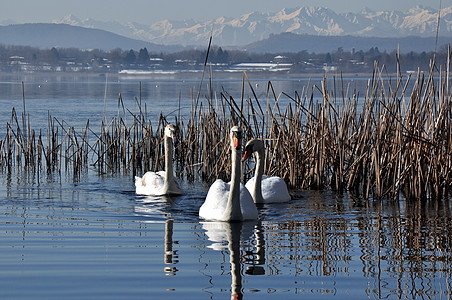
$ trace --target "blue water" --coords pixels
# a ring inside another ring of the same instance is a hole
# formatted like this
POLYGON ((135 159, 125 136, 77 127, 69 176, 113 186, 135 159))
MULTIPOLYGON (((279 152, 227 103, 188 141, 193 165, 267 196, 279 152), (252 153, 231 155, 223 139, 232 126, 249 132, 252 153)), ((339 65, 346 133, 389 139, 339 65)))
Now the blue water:
MULTIPOLYGON (((265 112, 267 104, 271 110, 277 101, 283 111, 297 94, 303 99, 310 98, 312 91, 315 97, 321 97, 320 92, 323 78, 295 78, 287 79, 283 77, 250 79, 250 83, 244 81, 241 74, 228 78, 209 80, 208 76, 201 81, 198 73, 194 76, 172 77, 168 76, 158 77, 145 77, 108 75, 104 76, 90 75, 53 74, 0 74, 0 121, 9 120, 13 106, 19 115, 24 112, 31 117, 31 124, 34 129, 47 126, 48 115, 69 122, 76 129, 84 128, 89 118, 91 127, 99 126, 105 114, 107 120, 118 115, 118 111, 123 112, 122 103, 126 109, 126 116, 132 121, 132 114, 137 114, 141 105, 142 111, 146 111, 149 119, 155 123, 158 119, 159 113, 172 118, 179 116, 185 121, 191 110, 193 99, 199 98, 201 104, 206 98, 214 99, 218 104, 222 91, 227 97, 231 96, 238 104, 242 99, 255 101, 256 96, 265 112), (118 102, 120 94, 123 102, 118 102)), ((361 96, 366 93, 367 78, 349 78, 343 84, 350 97, 355 88, 361 96)), ((336 97, 341 98, 339 94, 331 91, 338 85, 332 78, 327 80, 327 90, 336 97)))
MULTIPOLYGON (((31 174, 21 169, 0 173, 0 299, 227 299, 236 297, 246 299, 342 299, 389 298, 450 299, 452 291, 451 249, 452 223, 450 202, 419 205, 402 202, 364 200, 347 194, 339 195, 331 191, 292 191, 294 197, 290 203, 259 206, 259 221, 230 224, 199 220, 198 211, 209 189, 206 184, 181 181, 186 194, 178 197, 147 197, 135 195, 132 174, 99 175, 91 168, 77 181, 67 173, 31 174)), ((81 125, 103 115, 105 86, 105 78, 70 78, 59 79, 49 78, 29 77, 0 80, 0 102, 17 107, 21 111, 22 103, 20 81, 25 78, 26 92, 41 79, 52 82, 51 93, 41 93, 38 86, 36 94, 27 95, 26 109, 30 114, 38 116, 48 109, 52 115, 81 125), (3 89, 6 84, 20 88, 18 93, 3 89), (85 92, 74 95, 77 89, 85 92)), ((150 92, 142 93, 143 101, 160 103, 149 110, 171 112, 178 102, 181 91, 199 84, 196 80, 164 79, 140 79, 145 90, 166 87, 159 96, 150 92)), ((114 96, 121 92, 132 110, 136 109, 134 97, 138 97, 138 80, 116 78, 117 84, 108 83, 107 103, 116 103, 114 96)), ((215 83, 240 92, 241 81, 230 81, 215 83)), ((9 108, 3 107, 0 124, 5 124, 10 114, 9 108)), ((291 82, 279 82, 286 90, 298 84, 291 82)), ((115 115, 118 109, 111 104, 108 113, 115 115)), ((190 98, 185 96, 181 99, 189 104, 190 98)), ((32 116, 38 127, 40 120, 32 116)))

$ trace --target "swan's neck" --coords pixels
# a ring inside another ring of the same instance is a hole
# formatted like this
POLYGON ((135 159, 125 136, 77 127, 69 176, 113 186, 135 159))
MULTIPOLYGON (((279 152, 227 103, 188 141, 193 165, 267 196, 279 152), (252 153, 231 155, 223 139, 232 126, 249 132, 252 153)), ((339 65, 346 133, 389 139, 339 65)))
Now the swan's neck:
POLYGON ((262 194, 262 182, 264 167, 264 150, 262 149, 256 152, 255 153, 255 176, 254 187, 252 192, 252 196, 254 200, 255 203, 262 203, 264 202, 262 194))
POLYGON ((175 182, 174 182, 173 161, 172 155, 173 149, 173 141, 171 137, 166 136, 165 139, 164 143, 165 153, 165 180, 164 184, 167 191, 172 191, 172 189, 174 189, 175 182))
POLYGON ((240 203, 240 181, 241 167, 241 163, 240 159, 241 151, 233 148, 232 151, 232 165, 231 182, 229 195, 227 204, 224 216, 224 219, 230 221, 242 221, 243 219, 240 203))
POLYGON ((173 161, 172 157, 173 143, 172 139, 170 137, 166 136, 165 138, 165 142, 164 146, 165 150, 165 161, 166 181, 173 179, 174 175, 173 174, 173 161))

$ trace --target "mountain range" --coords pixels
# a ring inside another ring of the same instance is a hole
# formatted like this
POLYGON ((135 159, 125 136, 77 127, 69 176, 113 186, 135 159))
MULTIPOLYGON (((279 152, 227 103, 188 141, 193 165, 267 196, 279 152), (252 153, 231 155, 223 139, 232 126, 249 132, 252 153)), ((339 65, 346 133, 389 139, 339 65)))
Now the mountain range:
POLYGON ((401 53, 417 52, 415 53, 434 51, 436 49, 442 51, 446 45, 451 43, 452 38, 448 37, 438 37, 438 41, 435 37, 428 37, 410 36, 397 38, 377 37, 347 36, 330 36, 308 35, 301 35, 290 33, 281 33, 283 34, 272 35, 266 39, 252 43, 246 46, 246 50, 253 53, 277 53, 292 52, 294 53, 306 50, 307 52, 322 53, 338 51, 366 51, 372 48, 376 48, 380 51, 389 53, 397 50, 401 53))
POLYGON ((72 15, 44 24, 10 24, 14 21, 2 21, 11 25, 0 26, 0 44, 33 46, 43 48, 57 47, 110 50, 115 48, 130 49, 137 49, 145 47, 152 52, 172 52, 194 47, 206 47, 211 34, 213 34, 213 43, 227 49, 244 49, 257 52, 289 52, 305 50, 312 52, 327 52, 340 48, 362 50, 367 50, 373 46, 385 51, 393 51, 400 45, 403 52, 414 51, 433 51, 439 22, 439 35, 438 46, 452 41, 452 7, 443 8, 438 16, 438 10, 421 6, 417 6, 404 12, 398 11, 382 11, 378 12, 367 10, 356 13, 339 14, 327 8, 319 7, 302 7, 291 9, 283 9, 275 13, 252 12, 235 18, 223 17, 203 22, 194 20, 178 21, 165 20, 148 25, 131 22, 123 22, 113 21, 107 22, 90 19, 80 19, 72 15))
MULTIPOLYGON (((131 22, 102 22, 91 19, 80 19, 71 15, 52 22, 106 30, 131 38, 159 44, 192 46, 197 45, 205 46, 212 32, 215 44, 225 46, 244 46, 268 38, 272 35, 283 33, 290 33, 302 35, 327 36, 342 36, 381 37, 390 38, 412 36, 430 37, 436 36, 438 21, 438 9, 417 6, 404 12, 400 11, 378 11, 364 10, 358 13, 348 13, 340 14, 323 7, 300 7, 292 9, 283 9, 275 13, 251 12, 238 17, 223 17, 202 22, 194 20, 178 21, 164 20, 148 25, 131 22)), ((452 7, 442 8, 440 13, 439 36, 452 36, 452 7)))
POLYGON ((167 46, 136 39, 125 37, 115 33, 99 29, 81 27, 64 24, 40 23, 30 23, 26 24, 17 24, 0 26, 0 44, 7 45, 12 45, 29 46, 41 48, 50 48, 54 47, 59 48, 98 49, 105 50, 111 50, 116 48, 127 49, 140 49, 146 47, 149 51, 158 52, 172 52, 181 50, 181 47, 173 46, 167 46))

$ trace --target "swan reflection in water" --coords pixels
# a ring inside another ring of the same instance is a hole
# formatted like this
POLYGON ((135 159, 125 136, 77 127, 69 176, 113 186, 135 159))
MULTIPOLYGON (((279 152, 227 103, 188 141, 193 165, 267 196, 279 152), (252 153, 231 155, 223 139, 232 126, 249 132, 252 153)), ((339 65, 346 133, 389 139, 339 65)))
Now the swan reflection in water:
MULTIPOLYGON (((242 286, 242 265, 247 265, 246 270, 243 272, 248 275, 261 275, 265 274, 265 269, 261 266, 265 264, 265 244, 261 227, 261 221, 254 221, 242 222, 213 222, 211 221, 201 222, 202 228, 211 244, 206 247, 216 251, 229 251, 230 257, 231 271, 232 281, 231 285, 232 293, 232 299, 243 299, 242 286), (242 244, 252 245, 253 249, 244 249, 240 250, 242 244)), ((164 246, 164 269, 165 275, 176 275, 178 271, 175 265, 179 263, 179 258, 177 250, 172 247, 178 242, 173 240, 173 232, 174 220, 168 207, 174 205, 174 199, 169 196, 145 196, 147 197, 137 199, 134 209, 136 216, 143 218, 143 222, 162 222, 162 215, 166 218, 165 223, 164 246)))
MULTIPOLYGON (((170 196, 148 196, 141 199, 139 201, 135 206, 134 210, 136 215, 143 217, 153 217, 162 215, 166 217, 165 225, 164 248, 164 264, 166 265, 164 268, 165 275, 171 276, 176 274, 178 270, 174 265, 179 262, 178 257, 177 250, 173 250, 173 228, 174 220, 171 215, 166 209, 168 205, 172 205, 173 201, 170 196)), ((149 219, 149 223, 153 221, 152 219, 149 219)))
POLYGON ((257 221, 249 221, 245 222, 202 222, 202 227, 206 232, 209 241, 214 242, 207 247, 217 251, 229 250, 230 255, 231 273, 232 280, 231 285, 231 299, 243 299, 242 284, 242 262, 253 265, 249 266, 245 273, 249 275, 261 275, 265 273, 264 269, 257 265, 265 263, 265 259, 262 253, 264 243, 260 240, 256 239, 258 247, 256 253, 249 251, 244 251, 244 255, 242 257, 240 246, 243 242, 250 240, 254 233, 254 236, 259 235, 260 230, 257 221), (255 228, 257 228, 256 233, 255 232, 255 228))
POLYGON ((175 266, 171 266, 178 263, 178 257, 177 250, 173 250, 173 224, 174 220, 172 219, 168 219, 165 224, 165 237, 164 260, 165 266, 164 270, 166 275, 171 275, 169 276, 175 275, 178 270, 175 266))

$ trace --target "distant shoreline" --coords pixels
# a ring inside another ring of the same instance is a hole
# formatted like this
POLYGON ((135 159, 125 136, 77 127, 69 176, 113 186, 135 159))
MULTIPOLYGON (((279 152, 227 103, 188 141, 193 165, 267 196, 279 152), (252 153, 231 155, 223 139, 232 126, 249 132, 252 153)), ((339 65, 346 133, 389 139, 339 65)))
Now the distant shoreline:
MULTIPOLYGON (((2 72, 2 76, 68 76, 72 77, 113 78, 133 78, 140 79, 165 78, 182 79, 187 78, 191 79, 202 78, 202 71, 178 71, 176 72, 144 72, 120 74, 119 72, 112 73, 76 72, 2 72)), ((298 73, 276 72, 260 71, 232 72, 214 71, 210 73, 206 71, 204 75, 204 80, 212 75, 212 79, 242 79, 244 72, 250 80, 255 79, 272 79, 279 80, 283 79, 312 78, 336 77, 351 78, 371 78, 373 73, 343 73, 337 72, 315 73, 298 73)), ((394 77, 398 74, 386 74, 385 72, 384 76, 394 77)))

